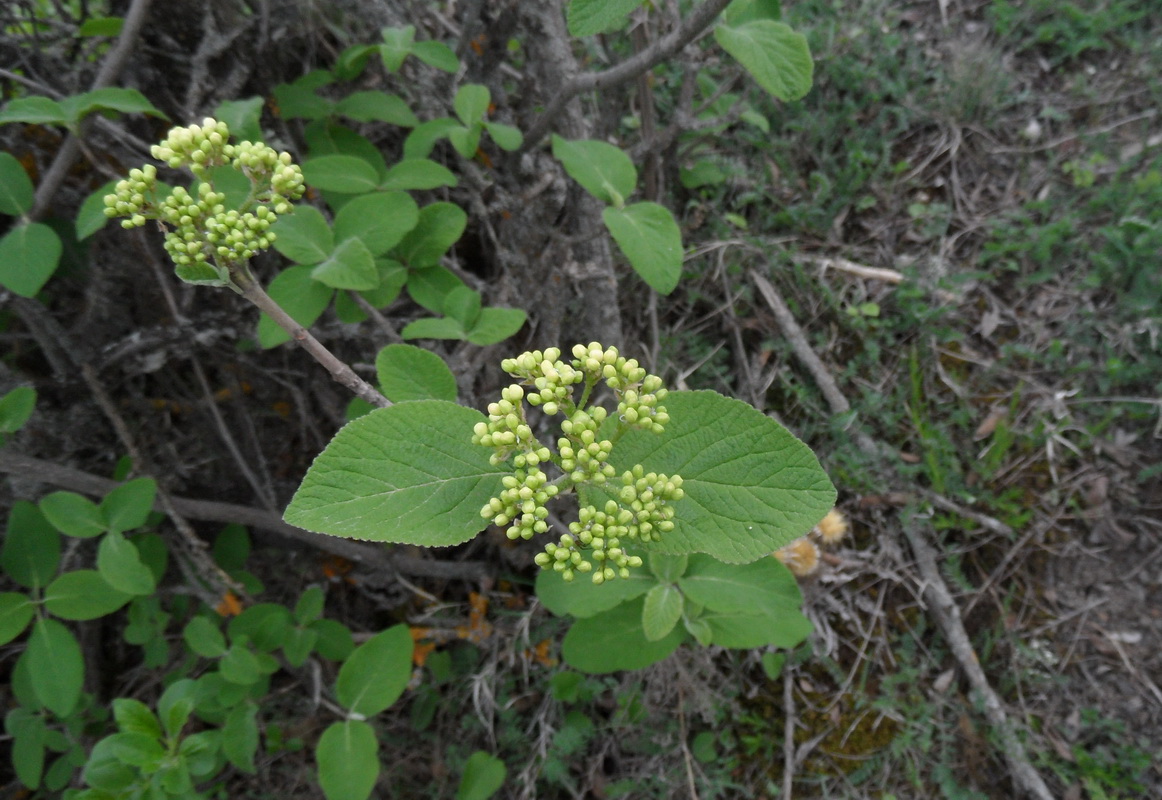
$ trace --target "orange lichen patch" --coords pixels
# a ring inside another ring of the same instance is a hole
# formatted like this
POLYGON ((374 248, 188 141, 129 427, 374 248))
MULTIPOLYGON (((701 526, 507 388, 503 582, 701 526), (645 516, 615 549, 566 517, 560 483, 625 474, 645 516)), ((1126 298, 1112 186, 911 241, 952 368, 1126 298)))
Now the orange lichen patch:
POLYGON ((837 544, 848 534, 849 526, 845 516, 837 509, 832 509, 815 527, 815 531, 822 542, 828 545, 837 544))
POLYGON ((423 641, 432 634, 431 629, 419 627, 410 627, 409 632, 414 643, 413 655, 412 657, 414 665, 418 667, 424 666, 429 655, 436 649, 437 645, 435 641, 423 641))
POLYGON ((219 603, 215 607, 215 611, 222 617, 237 616, 243 610, 241 601, 233 592, 226 592, 219 603))
POLYGON ((484 49, 484 45, 487 41, 487 37, 485 34, 481 34, 470 40, 469 45, 470 49, 478 56, 483 55, 484 49))
POLYGON ((532 648, 527 648, 522 651, 522 658, 528 661, 534 661, 539 664, 546 667, 554 667, 559 663, 558 660, 550 655, 552 644, 552 640, 546 639, 540 642, 532 648))
POLYGON ((285 419, 290 417, 292 409, 291 403, 284 401, 278 401, 272 404, 271 409, 279 416, 285 419))
MULTIPOLYGON (((220 403, 231 399, 235 393, 235 387, 225 387, 215 392, 213 396, 215 401, 220 403)), ((238 384, 238 390, 247 395, 252 392, 252 386, 247 382, 243 381, 238 384)))
POLYGON ((348 575, 355 566, 352 562, 340 556, 334 555, 329 555, 323 562, 321 568, 323 574, 328 580, 333 582, 344 581, 351 585, 355 585, 355 580, 348 575))
POLYGON ((457 636, 475 644, 481 644, 489 638, 493 631, 493 626, 486 618, 489 601, 487 597, 479 593, 471 592, 469 596, 469 604, 470 608, 468 625, 459 626, 455 629, 457 636))
POLYGON ((483 149, 478 148, 475 155, 475 160, 482 164, 486 169, 493 169, 493 163, 491 159, 483 149))
POLYGON ((789 568, 794 575, 802 577, 809 575, 817 569, 820 557, 820 551, 814 543, 804 537, 793 541, 771 554, 789 568))

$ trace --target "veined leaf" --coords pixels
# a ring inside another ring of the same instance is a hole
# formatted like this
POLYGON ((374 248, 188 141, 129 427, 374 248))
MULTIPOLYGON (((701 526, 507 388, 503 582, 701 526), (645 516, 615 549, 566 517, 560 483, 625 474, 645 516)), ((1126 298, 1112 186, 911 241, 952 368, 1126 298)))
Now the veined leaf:
POLYGON ((0 285, 23 297, 33 298, 57 269, 62 251, 62 243, 56 232, 46 224, 33 222, 19 225, 11 229, 0 241, 0 285))
POLYGON ((570 0, 567 13, 567 27, 571 36, 582 37, 605 32, 623 21, 633 11, 643 4, 644 0, 570 0))
POLYGON ((665 534, 661 543, 650 546, 664 553, 706 553, 721 561, 735 564, 756 561, 805 533, 834 506, 836 491, 811 450, 775 421, 745 403, 708 391, 671 391, 663 401, 672 420, 661 435, 633 429, 622 438, 611 457, 615 467, 621 471, 641 462, 651 471, 682 475, 685 497, 676 504, 675 529, 665 534))
POLYGON ((605 142, 594 140, 569 141, 555 134, 552 138, 552 150, 554 157, 561 161, 567 173, 584 188, 604 203, 620 207, 636 187, 637 172, 629 156, 622 150, 605 142))
POLYGON ((442 358, 429 350, 405 344, 393 344, 385 347, 376 355, 376 368, 379 385, 384 394, 393 402, 397 403, 410 400, 431 399, 455 401, 458 393, 455 377, 442 358))
POLYGON ((798 100, 808 92, 812 83, 813 63, 806 38, 783 23, 767 19, 756 19, 734 26, 722 24, 715 27, 714 35, 719 44, 745 68, 763 88, 779 99, 786 101, 798 100))
POLYGON ((359 646, 345 661, 339 672, 335 687, 337 700, 350 711, 368 717, 385 710, 401 696, 410 679, 414 643, 407 625, 396 625, 376 635, 359 646))
POLYGON ((650 287, 662 294, 668 294, 676 288, 680 277, 683 260, 681 232, 670 211, 661 205, 650 202, 641 202, 622 208, 608 207, 603 210, 603 219, 612 236, 635 270, 650 287))
POLYGON ((651 642, 646 638, 642 625, 642 613, 645 600, 639 598, 597 615, 579 620, 568 631, 562 645, 562 653, 566 662, 578 670, 594 674, 639 669, 666 658, 680 645, 686 635, 685 629, 675 626, 662 640, 651 642))
POLYGON ((285 513, 285 521, 308 530, 359 539, 439 546, 458 544, 474 537, 487 524, 480 514, 481 507, 501 489, 501 478, 507 471, 489 463, 489 449, 471 444, 472 428, 485 417, 477 411, 439 400, 418 400, 375 411, 353 421, 341 429, 313 463, 285 513))
POLYGON ((364 800, 372 793, 379 771, 379 764, 377 756, 378 743, 374 731, 367 723, 356 720, 332 723, 320 738, 315 751, 320 786, 327 800, 364 800))
POLYGON ((651 642, 657 642, 672 632, 683 613, 684 599, 682 592, 673 584, 658 584, 649 590, 645 596, 643 607, 642 626, 646 639, 651 642))

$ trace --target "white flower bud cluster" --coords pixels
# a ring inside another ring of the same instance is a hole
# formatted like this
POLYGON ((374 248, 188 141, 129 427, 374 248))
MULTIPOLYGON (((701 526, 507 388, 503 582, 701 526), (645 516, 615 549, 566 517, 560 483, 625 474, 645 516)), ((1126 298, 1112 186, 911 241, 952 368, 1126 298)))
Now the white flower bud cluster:
POLYGON ((481 516, 501 527, 508 525, 506 535, 511 541, 520 538, 528 540, 536 533, 545 533, 548 529, 546 502, 558 493, 558 486, 548 482, 546 473, 535 467, 529 470, 517 469, 513 475, 502 478, 504 488, 500 495, 491 499, 481 510, 481 516))
MULTIPOLYGON (((617 473, 608 460, 618 437, 630 426, 660 434, 670 419, 660 401, 667 394, 659 377, 647 373, 635 360, 621 357, 616 348, 594 343, 572 347, 573 360, 563 361, 558 347, 530 351, 502 362, 502 369, 522 382, 505 387, 500 401, 488 405, 489 421, 475 424, 472 442, 495 449, 489 461, 495 466, 512 458, 516 475, 503 478, 503 491, 480 510, 482 516, 507 529, 509 539, 525 538, 548 531, 546 502, 557 494, 558 486, 549 481, 538 465, 552 460, 565 474, 568 484, 607 484, 617 473), (563 415, 556 457, 537 440, 525 416, 525 401, 550 416, 563 415), (614 391, 618 404, 619 432, 609 439, 599 438, 609 413, 603 406, 587 404, 594 388, 602 380, 614 391), (575 402, 572 389, 582 384, 582 396, 575 402)), ((672 502, 682 499, 681 477, 645 472, 641 464, 622 474, 622 486, 602 511, 593 506, 581 507, 579 520, 554 544, 550 544, 534 559, 539 566, 560 572, 565 580, 572 580, 576 573, 590 573, 594 584, 629 575, 630 569, 641 565, 642 559, 625 551, 629 543, 659 541, 663 533, 674 529, 672 502)))
POLYGON ((229 163, 249 177, 253 189, 242 209, 226 209, 224 193, 215 191, 210 182, 198 183, 195 195, 179 186, 161 203, 157 203, 157 169, 150 165, 130 171, 128 179, 119 182, 113 193, 104 197, 106 217, 127 216, 121 225, 126 228, 140 227, 149 219, 157 219, 168 228, 164 246, 177 266, 185 266, 212 261, 220 264, 244 262, 271 246, 275 237, 269 229, 279 214, 291 212, 291 203, 301 197, 304 191, 303 175, 288 153, 279 153, 262 143, 228 144, 229 132, 226 123, 206 117, 202 124, 172 128, 163 142, 152 147, 151 154, 172 168, 189 168, 198 178, 205 178, 207 169, 229 163))
POLYGON ((578 521, 570 524, 570 533, 561 536, 558 543, 546 545, 545 551, 534 558, 538 565, 560 572, 566 581, 572 580, 576 572, 592 573, 592 580, 596 585, 618 577, 628 578, 630 569, 641 565, 642 558, 628 554, 626 543, 660 541, 663 533, 673 530, 674 509, 670 504, 684 497, 681 477, 645 472, 640 464, 622 475, 622 487, 617 500, 607 500, 603 511, 591 506, 581 508, 578 521))

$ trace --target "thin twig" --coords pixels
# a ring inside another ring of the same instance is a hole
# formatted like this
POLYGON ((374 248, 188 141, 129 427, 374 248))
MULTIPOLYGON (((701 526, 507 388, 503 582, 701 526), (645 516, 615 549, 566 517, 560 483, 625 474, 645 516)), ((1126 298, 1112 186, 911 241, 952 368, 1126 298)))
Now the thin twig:
POLYGON ((579 94, 609 88, 634 79, 676 53, 701 33, 732 0, 706 0, 681 21, 678 27, 637 54, 616 66, 604 71, 588 73, 574 78, 551 99, 546 108, 526 132, 521 152, 529 151, 547 134, 566 104, 579 94))
POLYGON ((784 800, 793 800, 793 784, 795 765, 793 680, 794 669, 789 659, 784 663, 783 680, 784 738, 783 749, 783 796, 784 800))
POLYGON ((293 341, 309 354, 330 373, 333 379, 350 390, 358 397, 375 406, 382 408, 389 407, 393 404, 376 389, 357 375, 348 365, 337 357, 306 329, 285 312, 279 304, 270 297, 244 266, 231 270, 231 277, 243 296, 271 318, 277 324, 290 335, 293 341))

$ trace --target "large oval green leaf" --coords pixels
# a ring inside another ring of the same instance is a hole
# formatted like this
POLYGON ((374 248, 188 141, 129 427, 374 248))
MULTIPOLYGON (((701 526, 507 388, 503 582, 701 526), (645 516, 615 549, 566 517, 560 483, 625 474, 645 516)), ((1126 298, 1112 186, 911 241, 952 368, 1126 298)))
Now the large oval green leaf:
POLYGON ((433 266, 438 263, 440 259, 462 235, 467 223, 467 215, 459 206, 445 202, 437 202, 420 209, 418 222, 394 250, 394 257, 414 268, 433 266))
POLYGON ((41 619, 35 625, 29 638, 27 651, 29 675, 33 690, 41 703, 60 717, 69 716, 79 700, 83 681, 84 665, 80 647, 72 633, 61 623, 51 619, 41 619))
POLYGON ((569 141, 555 134, 552 138, 553 156, 561 161, 567 173, 584 188, 604 203, 620 206, 636 187, 637 172, 629 156, 622 150, 608 143, 596 140, 569 141))
POLYGON ((33 298, 57 268, 62 250, 60 238, 52 228, 42 223, 27 223, 14 228, 0 240, 0 285, 23 297, 33 298))
POLYGON ((348 155, 328 155, 310 159, 302 164, 303 175, 308 184, 317 188, 348 194, 358 194, 374 190, 379 181, 379 174, 375 168, 359 157, 348 155))
POLYGON ((34 187, 26 171, 19 161, 11 154, 7 152, 0 152, 0 214, 12 216, 18 216, 29 210, 32 206, 34 198, 34 187))
POLYGON ((285 513, 286 522, 312 531, 360 539, 437 546, 455 545, 470 539, 487 525, 479 513, 483 505, 502 489, 501 478, 507 471, 489 463, 490 449, 471 444, 472 427, 486 418, 480 412, 441 400, 420 400, 374 411, 344 426, 313 463, 285 513))
POLYGON ((642 4, 645 0, 571 0, 567 12, 567 25, 570 36, 581 37, 602 33, 623 22, 629 14, 642 4))
POLYGON ((639 598, 592 617, 578 620, 567 633, 562 646, 562 654, 568 664, 581 671, 596 674, 643 668, 667 657, 680 645, 687 634, 682 627, 675 627, 660 641, 648 641, 642 626, 643 599, 639 598))
POLYGON ((648 591, 644 599, 642 621, 643 631, 647 639, 652 642, 659 641, 671 632, 682 615, 684 607, 684 596, 674 584, 658 584, 648 591))
POLYGON ((369 290, 377 287, 379 278, 373 255, 359 238, 350 238, 340 243, 326 260, 312 268, 311 275, 312 279, 332 288, 356 290, 369 290))
POLYGON ((536 594, 540 603, 558 616, 570 615, 579 618, 590 617, 641 596, 658 584, 654 577, 643 570, 631 570, 628 578, 621 578, 598 585, 594 584, 589 576, 581 574, 568 583, 556 572, 550 569, 540 571, 536 579, 536 594))
POLYGON ((682 475, 685 497, 675 505, 675 529, 664 536, 660 544, 650 546, 671 554, 704 552, 719 560, 734 564, 754 561, 808 532, 834 505, 836 491, 811 450, 779 424, 747 404, 710 391, 672 391, 663 401, 672 420, 660 436, 635 429, 625 435, 613 451, 611 460, 620 471, 639 463, 651 471, 682 475))
POLYGON ((56 574, 61 558, 61 536, 36 506, 26 501, 15 501, 9 513, 6 536, 0 552, 0 566, 10 579, 29 589, 43 588, 56 574))
POLYGON ((320 263, 329 255, 335 245, 331 229, 321 212, 310 206, 297 206, 293 214, 281 216, 270 229, 275 234, 274 245, 276 250, 288 258, 300 264, 310 265, 320 263))
POLYGON ((643 202, 621 208, 607 207, 603 212, 603 219, 612 236, 635 270, 650 287, 662 294, 669 294, 676 287, 680 277, 683 261, 683 251, 680 230, 670 211, 661 205, 650 202, 643 202))
POLYGON ((35 614, 35 603, 25 594, 13 592, 5 592, 0 595, 0 645, 7 644, 23 632, 35 614))
POLYGON ((337 699, 347 710, 366 717, 376 714, 392 705, 401 695, 410 679, 414 643, 407 625, 396 625, 376 635, 359 646, 345 661, 339 672, 335 687, 337 699))
POLYGON ((378 744, 373 730, 367 723, 355 720, 334 723, 326 729, 320 738, 315 751, 320 785, 327 800, 364 800, 372 793, 379 771, 377 752, 378 744))
POLYGON ((341 241, 354 237, 360 239, 372 254, 378 256, 393 248, 419 221, 419 208, 409 194, 399 191, 389 192, 377 192, 357 197, 346 203, 336 215, 334 226, 335 239, 341 241))
POLYGON ((384 394, 393 402, 397 403, 410 400, 433 399, 455 401, 458 392, 455 377, 442 358, 429 350, 406 344, 393 344, 385 347, 377 354, 375 363, 379 385, 384 394))
POLYGON ((728 613, 743 612, 749 613, 760 612, 776 615, 790 611, 796 611, 802 606, 802 596, 797 582, 791 572, 775 558, 763 558, 747 564, 727 564, 703 554, 694 554, 689 557, 687 570, 678 581, 678 585, 689 599, 713 611, 728 613))
POLYGON ((44 601, 46 610, 60 618, 77 621, 90 620, 113 613, 131 600, 132 595, 114 589, 96 570, 81 569, 63 573, 49 584, 45 592, 44 601))
POLYGON ((803 97, 811 88, 813 73, 813 63, 806 38, 783 23, 767 19, 757 19, 735 26, 720 24, 713 31, 719 44, 749 72, 762 87, 780 100, 793 101, 803 97))

